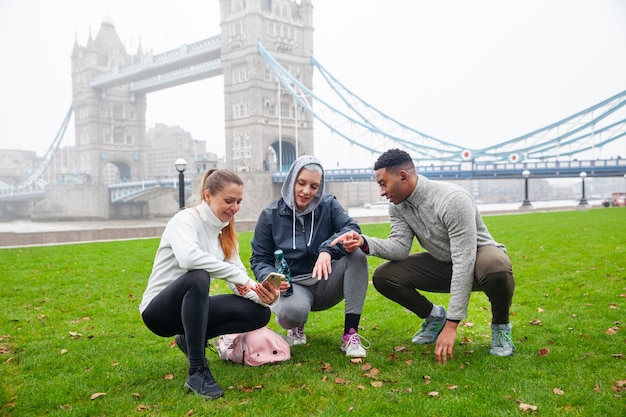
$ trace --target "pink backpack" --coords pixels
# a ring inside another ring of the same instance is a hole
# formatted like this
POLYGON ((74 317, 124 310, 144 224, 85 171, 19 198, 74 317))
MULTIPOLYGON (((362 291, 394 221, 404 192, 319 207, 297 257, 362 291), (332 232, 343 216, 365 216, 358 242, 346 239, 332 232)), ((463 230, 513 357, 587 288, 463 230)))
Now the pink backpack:
POLYGON ((267 327, 263 327, 246 333, 228 334, 219 336, 215 343, 222 360, 228 360, 239 364, 251 366, 256 366, 290 360, 290 345, 285 339, 267 327))

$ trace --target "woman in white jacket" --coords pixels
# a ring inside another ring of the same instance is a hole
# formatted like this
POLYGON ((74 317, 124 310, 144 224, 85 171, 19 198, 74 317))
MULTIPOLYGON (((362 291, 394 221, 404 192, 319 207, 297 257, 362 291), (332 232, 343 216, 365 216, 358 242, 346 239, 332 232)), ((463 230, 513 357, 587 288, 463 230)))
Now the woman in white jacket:
POLYGON ((222 334, 246 332, 266 325, 270 317, 269 305, 278 301, 279 293, 271 284, 261 285, 249 278, 239 256, 237 238, 234 226, 234 215, 239 210, 243 194, 243 182, 235 172, 225 169, 210 169, 204 176, 201 188, 201 202, 196 206, 178 212, 166 225, 156 255, 151 275, 140 305, 140 311, 144 322, 151 331, 162 337, 176 336, 176 343, 187 357, 189 365, 189 376, 184 386, 207 399, 214 399, 223 396, 224 392, 214 379, 209 369, 205 354, 205 348, 208 340, 222 334), (234 293, 209 296, 210 283, 213 278, 225 280, 234 293))

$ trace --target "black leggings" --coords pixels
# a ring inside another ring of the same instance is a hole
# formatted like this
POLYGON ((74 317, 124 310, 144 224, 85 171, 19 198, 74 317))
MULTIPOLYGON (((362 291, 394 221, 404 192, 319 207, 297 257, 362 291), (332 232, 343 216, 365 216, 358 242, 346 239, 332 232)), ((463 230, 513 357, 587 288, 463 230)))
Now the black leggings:
POLYGON ((234 294, 225 294, 213 296, 209 296, 210 279, 208 273, 204 270, 193 270, 186 273, 171 283, 155 297, 151 301, 142 314, 143 321, 150 330, 159 336, 168 337, 178 334, 185 334, 190 368, 196 368, 202 366, 205 362, 205 348, 207 340, 222 334, 247 332, 265 326, 269 321, 271 312, 269 308, 234 294))

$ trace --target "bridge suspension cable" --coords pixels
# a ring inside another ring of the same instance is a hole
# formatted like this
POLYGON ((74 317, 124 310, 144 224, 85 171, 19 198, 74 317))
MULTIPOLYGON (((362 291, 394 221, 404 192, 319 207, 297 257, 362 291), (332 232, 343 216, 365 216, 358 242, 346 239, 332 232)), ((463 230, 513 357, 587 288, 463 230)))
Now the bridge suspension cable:
POLYGON ((61 125, 61 126, 52 143, 46 152, 39 164, 31 174, 23 181, 15 185, 10 185, 0 181, 0 189, 11 192, 21 192, 26 191, 35 184, 42 188, 47 184, 45 182, 41 177, 51 162, 61 143, 73 112, 71 104, 61 125))
POLYGON ((483 148, 462 147, 426 134, 394 119, 366 102, 340 82, 311 54, 311 61, 330 89, 333 97, 324 99, 315 94, 292 75, 258 41, 258 51, 282 86, 303 108, 332 132, 349 142, 374 154, 379 154, 391 147, 400 147, 411 153, 415 160, 423 164, 434 163, 460 163, 469 160, 482 163, 517 162, 528 160, 546 161, 577 157, 584 153, 598 149, 625 136, 626 132, 626 117, 618 111, 626 108, 626 90, 591 107, 550 125, 522 136, 483 148))

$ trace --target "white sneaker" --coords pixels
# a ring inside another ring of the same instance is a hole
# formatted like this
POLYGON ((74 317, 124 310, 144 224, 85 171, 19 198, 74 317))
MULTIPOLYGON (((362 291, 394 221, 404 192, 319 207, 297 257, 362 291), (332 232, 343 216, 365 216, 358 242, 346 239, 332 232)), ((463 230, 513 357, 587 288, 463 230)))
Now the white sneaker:
POLYGON ((293 341, 292 340, 292 345, 302 345, 307 343, 306 335, 304 332, 304 326, 300 326, 300 327, 293 328, 288 330, 287 336, 291 338, 293 341))
POLYGON ((366 357, 366 349, 370 347, 370 342, 366 339, 358 334, 355 329, 351 328, 348 333, 343 335, 342 338, 341 350, 345 352, 347 357, 357 358, 361 358, 366 357), (367 343, 367 346, 363 346, 361 340, 367 343))

